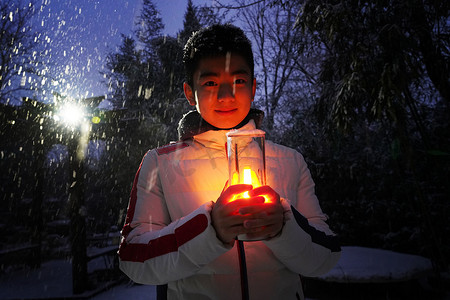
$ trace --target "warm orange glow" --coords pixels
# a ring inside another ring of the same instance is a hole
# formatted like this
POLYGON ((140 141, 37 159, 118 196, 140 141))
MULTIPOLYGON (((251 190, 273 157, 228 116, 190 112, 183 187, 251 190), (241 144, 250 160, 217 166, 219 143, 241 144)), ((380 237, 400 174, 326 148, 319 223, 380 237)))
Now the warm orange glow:
MULTIPOLYGON (((246 167, 243 171, 243 178, 244 184, 247 184, 252 185, 252 172, 254 173, 251 169, 247 168, 246 167)), ((243 198, 250 198, 248 192, 244 192, 243 194, 243 198)))
MULTIPOLYGON (((253 186, 253 188, 260 187, 261 185, 258 177, 254 171, 252 169, 248 168, 244 168, 243 171, 243 175, 240 183, 239 178, 239 174, 234 172, 232 180, 232 185, 241 183, 246 184, 249 184, 253 186)), ((236 195, 235 194, 229 202, 235 201, 236 199, 243 198, 250 198, 249 194, 248 192, 244 192, 244 193, 236 195)), ((265 203, 270 203, 272 202, 267 195, 262 195, 265 199, 265 203)))
POLYGON ((233 175, 231 184, 233 185, 240 184, 248 184, 253 185, 254 188, 257 187, 261 186, 260 182, 255 172, 249 168, 244 168, 243 171, 243 175, 240 181, 239 179, 239 175, 236 171, 233 175))
POLYGON ((244 184, 250 184, 251 186, 252 182, 252 170, 248 168, 245 168, 243 171, 244 175, 243 173, 244 180, 244 184))

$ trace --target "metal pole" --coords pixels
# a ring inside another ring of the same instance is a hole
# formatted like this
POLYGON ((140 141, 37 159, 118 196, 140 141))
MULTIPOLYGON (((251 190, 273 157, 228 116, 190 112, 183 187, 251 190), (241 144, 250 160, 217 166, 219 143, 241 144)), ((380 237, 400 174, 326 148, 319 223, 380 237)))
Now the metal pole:
POLYGON ((71 184, 69 188, 69 200, 71 219, 70 234, 72 258, 72 272, 73 294, 80 294, 87 290, 88 279, 87 266, 86 243, 86 227, 85 220, 86 212, 84 200, 84 177, 83 162, 84 156, 79 152, 84 150, 81 144, 81 136, 79 130, 73 130, 73 137, 69 139, 69 157, 71 168, 71 184))

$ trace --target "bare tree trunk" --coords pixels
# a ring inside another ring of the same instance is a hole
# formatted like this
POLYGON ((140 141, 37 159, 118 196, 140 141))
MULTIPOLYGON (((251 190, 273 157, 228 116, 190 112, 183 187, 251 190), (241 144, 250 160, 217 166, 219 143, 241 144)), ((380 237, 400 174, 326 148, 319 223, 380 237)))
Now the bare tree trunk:
POLYGON ((450 102, 450 68, 449 63, 442 54, 443 53, 441 45, 435 42, 431 36, 432 30, 429 23, 426 18, 424 5, 422 1, 418 1, 420 5, 413 6, 414 10, 412 14, 412 23, 416 25, 415 31, 419 41, 419 48, 423 56, 423 62, 430 78, 436 88, 440 94, 446 101, 450 102))
POLYGON ((293 77, 296 72, 303 73, 298 67, 297 60, 299 55, 302 55, 299 50, 301 46, 300 43, 302 32, 293 28, 296 21, 296 14, 300 8, 298 4, 289 3, 272 5, 268 5, 268 1, 258 1, 252 5, 248 5, 247 1, 237 1, 240 7, 246 7, 239 11, 246 24, 245 29, 249 32, 254 46, 256 72, 261 80, 261 93, 259 101, 262 104, 266 119, 265 120, 266 129, 270 131, 274 128, 275 118, 280 106, 285 101, 289 101, 288 88, 292 83, 293 77))

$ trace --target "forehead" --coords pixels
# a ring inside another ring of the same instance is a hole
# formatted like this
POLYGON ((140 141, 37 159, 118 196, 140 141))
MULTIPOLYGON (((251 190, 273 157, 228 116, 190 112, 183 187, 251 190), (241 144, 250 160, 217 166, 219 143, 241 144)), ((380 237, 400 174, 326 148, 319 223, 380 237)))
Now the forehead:
POLYGON ((225 55, 210 57, 203 58, 199 60, 196 70, 194 73, 194 79, 205 76, 209 75, 214 76, 214 75, 219 76, 223 74, 246 74, 251 75, 251 71, 249 66, 244 58, 238 54, 230 53, 225 55))

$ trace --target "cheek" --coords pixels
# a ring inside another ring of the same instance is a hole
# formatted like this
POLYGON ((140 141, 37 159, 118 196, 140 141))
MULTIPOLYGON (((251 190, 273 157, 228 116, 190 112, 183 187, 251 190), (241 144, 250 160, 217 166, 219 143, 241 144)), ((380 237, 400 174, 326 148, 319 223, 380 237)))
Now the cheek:
POLYGON ((197 106, 198 109, 204 107, 202 108, 206 108, 211 105, 214 101, 215 97, 215 93, 211 91, 197 91, 195 94, 195 98, 197 106))
POLYGON ((199 95, 195 97, 196 103, 196 108, 199 113, 203 114, 207 112, 207 104, 205 100, 204 96, 200 95, 199 95), (198 100, 201 99, 203 100, 198 100))
POLYGON ((198 112, 200 112, 201 107, 199 99, 202 98, 199 95, 199 94, 196 90, 195 95, 195 105, 198 112))

